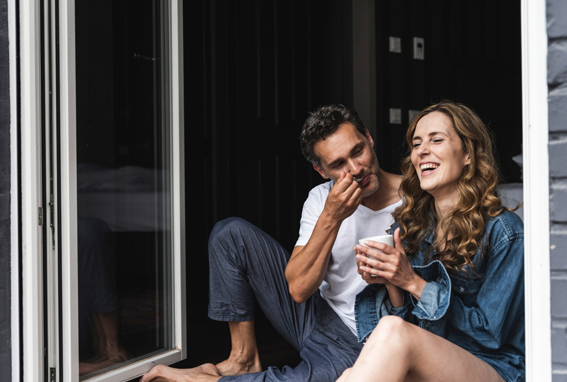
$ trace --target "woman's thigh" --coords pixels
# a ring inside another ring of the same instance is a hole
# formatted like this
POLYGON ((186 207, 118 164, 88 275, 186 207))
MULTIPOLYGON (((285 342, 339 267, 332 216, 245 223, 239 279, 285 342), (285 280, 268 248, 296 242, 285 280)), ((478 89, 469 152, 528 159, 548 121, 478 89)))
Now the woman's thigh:
POLYGON ((475 382, 503 382, 502 377, 488 364, 471 353, 441 337, 431 333, 417 326, 399 319, 395 325, 397 330, 403 331, 407 335, 401 336, 407 340, 409 363, 410 367, 404 382, 425 382, 429 381, 442 382, 475 382))

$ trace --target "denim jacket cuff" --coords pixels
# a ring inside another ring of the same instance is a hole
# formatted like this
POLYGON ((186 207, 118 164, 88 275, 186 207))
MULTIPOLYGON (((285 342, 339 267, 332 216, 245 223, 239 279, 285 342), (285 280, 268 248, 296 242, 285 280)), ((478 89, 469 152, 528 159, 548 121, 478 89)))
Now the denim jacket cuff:
POLYGON ((419 302, 412 296, 412 302, 414 306, 413 313, 418 319, 432 321, 436 321, 443 318, 449 308, 451 296, 451 280, 445 268, 441 262, 437 260, 425 266, 414 266, 414 271, 426 281, 427 283, 423 290, 419 302))
POLYGON ((375 328, 381 318, 388 315, 393 311, 404 308, 404 305, 400 308, 393 308, 388 297, 387 288, 382 284, 370 284, 355 297, 355 318, 358 341, 364 343, 375 328))

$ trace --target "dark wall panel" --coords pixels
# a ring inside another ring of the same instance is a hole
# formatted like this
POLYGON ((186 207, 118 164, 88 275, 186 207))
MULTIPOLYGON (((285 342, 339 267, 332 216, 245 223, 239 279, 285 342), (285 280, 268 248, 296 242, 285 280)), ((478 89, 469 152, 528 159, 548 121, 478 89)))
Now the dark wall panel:
MULTIPOLYGON (((298 139, 301 127, 309 111, 322 104, 338 101, 352 106, 352 46, 350 1, 296 0, 200 0, 184 5, 186 179, 187 253, 187 272, 189 343, 200 341, 204 333, 207 337, 205 348, 189 348, 188 360, 178 366, 192 366, 204 362, 217 362, 228 356, 230 345, 227 324, 213 322, 207 318, 208 289, 208 265, 207 244, 209 233, 217 221, 232 216, 242 217, 259 226, 291 251, 298 236, 301 208, 310 188, 323 181, 301 154, 298 139)), ((285 361, 285 356, 270 362, 269 353, 284 347, 260 316, 258 320, 259 346, 265 349, 262 362, 267 365, 285 361)))
POLYGON ((398 172, 406 126, 409 122, 408 110, 420 110, 445 98, 464 103, 473 108, 492 129, 494 133, 503 174, 506 182, 521 182, 521 169, 511 158, 521 153, 522 124, 521 117, 521 67, 520 0, 489 1, 439 0, 424 2, 417 0, 390 0, 377 2, 376 9, 378 127, 377 148, 382 167, 393 172, 398 172), (423 37, 425 41, 425 60, 413 60, 412 37, 423 37), (402 37, 402 53, 391 53, 388 49, 388 36, 402 37), (402 108, 402 124, 390 124, 388 110, 392 108, 402 108), (401 147, 392 151, 390 147, 401 147))
POLYGON ((10 100, 8 22, 7 13, 7 1, 0 0, 0 7, 0 244, 0 292, 0 380, 5 381, 11 380, 11 257, 10 202, 11 175, 10 138, 10 100))

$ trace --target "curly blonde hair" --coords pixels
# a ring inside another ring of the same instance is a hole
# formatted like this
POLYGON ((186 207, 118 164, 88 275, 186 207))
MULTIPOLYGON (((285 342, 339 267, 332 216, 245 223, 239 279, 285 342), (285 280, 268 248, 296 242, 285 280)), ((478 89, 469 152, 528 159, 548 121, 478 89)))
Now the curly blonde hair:
POLYGON ((405 242, 407 256, 415 255, 419 248, 419 243, 434 229, 443 234, 437 237, 433 247, 443 249, 438 255, 445 267, 456 271, 464 270, 467 265, 474 271, 472 259, 481 246, 488 219, 499 215, 505 210, 496 192, 500 176, 493 151, 492 136, 480 118, 467 106, 449 101, 444 101, 426 108, 415 117, 407 128, 406 139, 408 152, 401 165, 403 177, 400 189, 403 204, 395 210, 393 216, 401 225, 400 236, 405 242), (412 141, 417 124, 421 118, 433 112, 441 112, 449 118, 462 143, 463 149, 470 157, 470 163, 464 169, 457 183, 459 197, 456 205, 447 215, 439 220, 435 213, 435 202, 433 196, 421 189, 417 172, 411 161, 412 141))

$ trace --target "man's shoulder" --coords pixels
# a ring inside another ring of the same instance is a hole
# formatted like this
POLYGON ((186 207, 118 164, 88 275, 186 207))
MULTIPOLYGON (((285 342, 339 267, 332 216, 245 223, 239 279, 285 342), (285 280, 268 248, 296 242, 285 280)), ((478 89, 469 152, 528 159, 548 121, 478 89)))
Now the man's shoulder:
POLYGON ((321 211, 324 205, 328 195, 332 187, 332 181, 328 181, 318 185, 314 187, 310 190, 308 195, 304 202, 304 211, 310 211, 315 214, 318 215, 321 211))
POLYGON ((326 198, 333 186, 334 182, 330 180, 325 182, 324 182, 312 188, 309 193, 309 197, 316 196, 323 196, 326 198))

